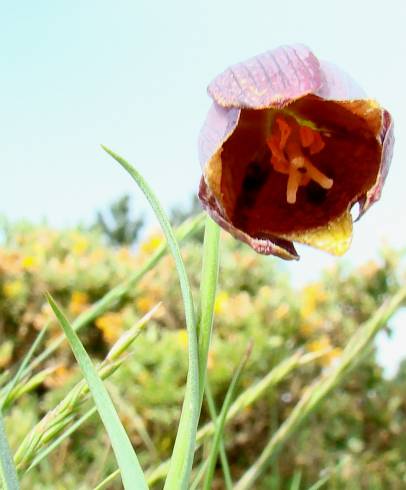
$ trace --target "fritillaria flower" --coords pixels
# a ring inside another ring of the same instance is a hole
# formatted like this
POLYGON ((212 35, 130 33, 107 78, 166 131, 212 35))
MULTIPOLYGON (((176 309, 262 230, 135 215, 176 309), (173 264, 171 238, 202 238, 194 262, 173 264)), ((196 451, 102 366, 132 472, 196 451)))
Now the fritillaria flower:
POLYGON ((345 73, 335 66, 319 59, 307 48, 301 45, 277 48, 229 68, 213 80, 207 89, 213 103, 199 137, 199 155, 203 173, 198 196, 206 210, 219 225, 260 253, 276 255, 285 259, 298 259, 293 242, 303 243, 341 256, 349 247, 352 235, 352 221, 351 208, 358 203, 360 216, 380 197, 391 159, 393 144, 393 126, 390 114, 374 100, 366 98, 361 89, 345 73))

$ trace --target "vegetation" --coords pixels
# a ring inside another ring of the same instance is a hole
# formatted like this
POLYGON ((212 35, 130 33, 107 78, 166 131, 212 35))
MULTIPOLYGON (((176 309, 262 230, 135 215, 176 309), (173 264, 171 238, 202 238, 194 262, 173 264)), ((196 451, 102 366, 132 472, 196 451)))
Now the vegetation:
MULTIPOLYGON (((221 271, 215 303, 215 323, 208 361, 208 376, 216 410, 220 410, 232 376, 251 343, 252 349, 235 390, 239 407, 229 407, 223 442, 232 479, 236 483, 257 460, 271 438, 294 413, 294 407, 316 383, 334 371, 341 361, 346 344, 385 301, 395 296, 404 280, 402 257, 393 251, 385 251, 379 260, 355 269, 341 266, 325 271, 319 280, 297 291, 279 261, 260 256, 226 236, 221 237, 221 271), (284 370, 254 394, 253 387, 282 365, 284 370)), ((151 270, 81 331, 81 341, 94 360, 103 363, 105 383, 153 489, 162 487, 162 477, 153 472, 171 455, 184 393, 187 368, 187 336, 177 277, 171 256, 164 256, 151 270), (109 355, 117 341, 158 303, 162 303, 140 331, 125 356, 113 361, 109 355)), ((375 348, 370 345, 351 374, 340 377, 340 384, 312 408, 305 424, 298 425, 261 474, 254 488, 273 489, 309 488, 318 481, 325 488, 371 489, 404 488, 406 481, 405 366, 393 380, 385 379, 375 357, 375 348)), ((72 321, 139 269, 163 245, 161 234, 151 234, 134 252, 126 245, 106 246, 100 231, 58 230, 25 224, 7 227, 0 253, 0 362, 3 399, 11 375, 44 326, 49 325, 39 353, 62 333, 44 294, 49 292, 72 321)), ((24 489, 92 489, 117 468, 107 435, 82 384, 81 374, 67 344, 63 344, 16 385, 4 404, 4 421, 21 480, 24 489), (38 463, 34 459, 85 414, 87 419, 38 463), (33 446, 32 434, 40 435, 33 446)), ((208 406, 204 402, 200 425, 205 428, 198 438, 193 478, 197 476, 210 451, 213 432, 208 406)), ((189 240, 181 249, 197 304, 202 243, 189 240)), ((215 489, 225 488, 223 469, 218 462, 211 487, 215 489)), ((117 476, 105 488, 122 489, 117 476)))

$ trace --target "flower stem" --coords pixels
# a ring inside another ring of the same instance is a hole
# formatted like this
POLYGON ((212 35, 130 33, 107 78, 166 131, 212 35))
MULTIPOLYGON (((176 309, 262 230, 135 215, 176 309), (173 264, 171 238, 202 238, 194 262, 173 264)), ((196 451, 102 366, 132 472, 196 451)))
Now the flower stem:
POLYGON ((204 242, 200 294, 200 320, 198 324, 199 365, 199 381, 200 407, 203 399, 206 375, 208 354, 211 336, 213 321, 214 304, 218 280, 219 260, 219 240, 220 230, 217 224, 211 218, 207 217, 206 220, 204 242))

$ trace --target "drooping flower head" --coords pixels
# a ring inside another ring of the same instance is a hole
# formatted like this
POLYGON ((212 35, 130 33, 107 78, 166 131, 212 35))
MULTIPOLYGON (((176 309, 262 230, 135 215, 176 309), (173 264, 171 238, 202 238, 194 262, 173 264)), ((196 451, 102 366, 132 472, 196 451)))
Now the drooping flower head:
POLYGON ((304 243, 340 256, 349 248, 352 235, 352 223, 351 208, 358 202, 360 216, 379 198, 392 156, 393 142, 393 126, 390 114, 374 100, 366 98, 360 88, 343 71, 331 64, 320 60, 304 45, 277 48, 229 68, 213 80, 207 90, 213 102, 199 138, 199 156, 203 171, 199 192, 199 197, 204 207, 217 223, 237 238, 247 243, 259 253, 276 255, 285 259, 298 259, 293 241, 304 243))

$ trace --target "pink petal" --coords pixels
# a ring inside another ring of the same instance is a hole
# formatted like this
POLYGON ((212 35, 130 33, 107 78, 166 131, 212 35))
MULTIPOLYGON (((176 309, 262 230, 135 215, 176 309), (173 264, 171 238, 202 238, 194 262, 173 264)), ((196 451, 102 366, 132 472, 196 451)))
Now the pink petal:
POLYGON ((319 62, 310 50, 302 45, 280 47, 276 49, 259 55, 229 68, 213 80, 208 87, 209 94, 217 104, 223 107, 250 108, 257 109, 271 107, 282 107, 292 101, 310 93, 316 93, 322 87, 322 81, 319 62))
POLYGON ((233 132, 237 126, 240 114, 240 110, 235 108, 225 109, 214 103, 210 108, 203 126, 199 135, 198 144, 199 160, 202 167, 203 168, 210 158, 220 149, 223 144, 233 132))
POLYGON ((322 81, 322 85, 315 94, 328 100, 344 100, 365 99, 366 95, 363 90, 348 74, 332 63, 325 61, 320 61, 320 65, 322 81))
POLYGON ((389 169, 393 154, 394 140, 394 126, 392 118, 388 111, 384 110, 383 113, 383 123, 380 137, 382 142, 382 155, 380 171, 376 182, 369 192, 359 200, 360 209, 358 219, 367 211, 370 206, 380 199, 382 191, 389 169))

